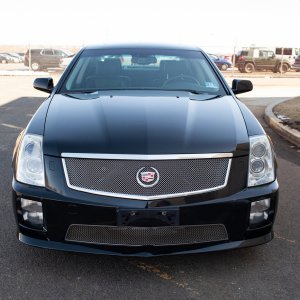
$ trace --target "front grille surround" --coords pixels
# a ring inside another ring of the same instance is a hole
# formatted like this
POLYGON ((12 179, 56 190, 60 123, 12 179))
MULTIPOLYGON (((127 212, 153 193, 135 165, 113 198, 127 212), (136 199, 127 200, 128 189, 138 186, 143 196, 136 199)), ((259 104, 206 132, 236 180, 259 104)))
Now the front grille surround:
POLYGON ((78 191, 107 196, 143 200, 150 200, 199 194, 214 191, 224 188, 227 184, 230 171, 232 153, 177 155, 140 155, 84 154, 62 153, 62 162, 66 180, 68 187, 78 191), (136 173, 140 168, 145 166, 158 169, 160 176, 160 182, 153 187, 143 187, 139 185, 136 179, 136 173))
POLYGON ((68 229, 65 238, 66 241, 71 242, 101 245, 124 246, 128 246, 132 247, 137 246, 168 246, 179 245, 200 244, 204 243, 225 241, 228 240, 228 234, 226 228, 223 224, 188 225, 174 226, 148 227, 122 226, 92 225, 84 224, 71 224, 68 229))

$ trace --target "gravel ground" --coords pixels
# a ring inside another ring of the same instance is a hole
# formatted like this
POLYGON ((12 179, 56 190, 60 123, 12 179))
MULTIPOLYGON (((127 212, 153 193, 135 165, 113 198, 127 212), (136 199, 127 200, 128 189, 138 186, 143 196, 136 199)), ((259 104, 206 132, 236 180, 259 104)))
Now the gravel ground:
POLYGON ((297 97, 293 99, 279 104, 280 105, 276 105, 273 109, 274 114, 280 119, 282 119, 282 122, 289 125, 292 128, 296 129, 300 132, 300 97, 297 97), (288 119, 284 118, 287 117, 288 119))

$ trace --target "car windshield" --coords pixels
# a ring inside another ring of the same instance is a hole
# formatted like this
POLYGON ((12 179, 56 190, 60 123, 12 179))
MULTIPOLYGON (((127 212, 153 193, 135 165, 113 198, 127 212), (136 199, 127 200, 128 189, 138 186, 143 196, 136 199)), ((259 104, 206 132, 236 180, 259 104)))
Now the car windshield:
POLYGON ((198 94, 202 94, 225 95, 226 93, 214 70, 200 51, 184 50, 174 50, 138 49, 88 49, 83 51, 72 70, 64 82, 60 91, 62 93, 90 93, 103 90, 156 90, 179 91, 186 91, 198 94))

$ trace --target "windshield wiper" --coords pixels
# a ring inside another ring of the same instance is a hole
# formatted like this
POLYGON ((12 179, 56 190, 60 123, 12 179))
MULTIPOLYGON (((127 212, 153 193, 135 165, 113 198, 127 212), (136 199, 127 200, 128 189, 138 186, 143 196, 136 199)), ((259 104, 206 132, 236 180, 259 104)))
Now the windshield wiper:
POLYGON ((205 94, 205 93, 198 90, 186 89, 188 90, 182 90, 193 94, 199 95, 200 94, 205 94))
POLYGON ((185 89, 176 89, 174 90, 170 90, 173 91, 180 91, 187 92, 194 95, 200 95, 206 99, 204 100, 208 100, 215 99, 221 97, 222 97, 222 95, 208 94, 207 92, 199 91, 201 90, 185 89))
POLYGON ((160 89, 163 91, 172 91, 183 92, 187 92, 198 95, 200 94, 204 94, 206 93, 198 90, 188 89, 160 89))
POLYGON ((222 97, 222 95, 218 95, 202 94, 194 94, 189 97, 190 100, 196 100, 200 101, 211 100, 216 99, 222 97))
POLYGON ((63 95, 78 94, 88 94, 97 93, 100 91, 98 90, 73 90, 75 91, 70 91, 66 93, 62 93, 63 95))
POLYGON ((100 91, 94 90, 92 91, 80 91, 72 92, 74 91, 67 93, 62 93, 62 95, 72 98, 76 99, 85 100, 90 100, 95 99, 100 97, 99 92, 100 91))

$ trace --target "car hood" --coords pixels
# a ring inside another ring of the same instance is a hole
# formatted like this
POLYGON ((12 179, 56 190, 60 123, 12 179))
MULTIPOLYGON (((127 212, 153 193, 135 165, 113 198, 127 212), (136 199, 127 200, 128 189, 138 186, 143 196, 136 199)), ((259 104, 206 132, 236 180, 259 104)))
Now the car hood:
POLYGON ((171 94, 165 93, 152 94, 133 93, 125 95, 102 95, 94 99, 84 100, 60 94, 54 95, 48 110, 45 124, 44 137, 44 155, 60 156, 63 152, 76 153, 138 154, 193 154, 230 152, 236 155, 247 155, 249 146, 249 140, 244 120, 240 110, 235 100, 231 95, 209 100, 193 97, 188 93, 171 94))

